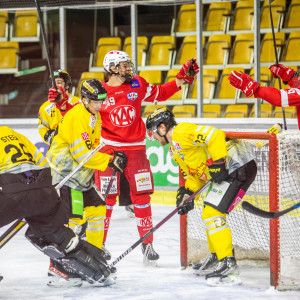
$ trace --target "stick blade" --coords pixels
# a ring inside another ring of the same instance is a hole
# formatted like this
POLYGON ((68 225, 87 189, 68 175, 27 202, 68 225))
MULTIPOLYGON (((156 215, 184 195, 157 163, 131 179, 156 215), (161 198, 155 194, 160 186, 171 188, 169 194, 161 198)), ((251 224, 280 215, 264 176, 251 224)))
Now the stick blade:
POLYGON ((265 211, 258 208, 246 201, 243 201, 242 204, 243 209, 244 209, 249 212, 253 214, 264 218, 271 219, 272 219, 276 218, 275 214, 272 212, 265 211))

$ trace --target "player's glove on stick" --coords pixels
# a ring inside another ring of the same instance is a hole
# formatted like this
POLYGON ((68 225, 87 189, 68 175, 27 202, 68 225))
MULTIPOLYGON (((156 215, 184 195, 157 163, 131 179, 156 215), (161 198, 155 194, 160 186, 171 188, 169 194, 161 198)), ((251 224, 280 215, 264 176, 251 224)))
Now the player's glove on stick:
MULTIPOLYGON (((184 187, 180 187, 177 192, 176 199, 176 205, 177 207, 181 205, 185 200, 193 194, 193 193, 191 190, 187 189, 184 187)), ((183 215, 187 214, 187 212, 193 209, 194 209, 194 199, 191 199, 193 200, 187 202, 178 210, 178 214, 183 215)))
POLYGON ((183 80, 191 85, 193 82, 194 78, 199 72, 199 67, 196 61, 196 59, 190 59, 192 60, 188 60, 182 67, 176 76, 177 79, 183 79, 183 80))
POLYGON ((126 167, 128 160, 127 156, 122 152, 120 151, 115 151, 112 149, 110 149, 105 153, 112 155, 112 158, 108 164, 108 166, 112 168, 112 169, 122 173, 126 167), (110 151, 112 150, 112 152, 110 151))
POLYGON ((246 74, 241 72, 239 73, 235 71, 232 71, 228 78, 228 81, 229 79, 231 85, 236 88, 241 90, 245 95, 247 97, 251 97, 260 85, 254 80, 249 76, 246 74))
POLYGON ((276 78, 280 77, 284 83, 285 84, 289 83, 288 82, 293 76, 296 71, 281 64, 276 65, 276 64, 272 65, 271 64, 270 68, 269 68, 274 78, 276 78))
POLYGON ((59 109, 66 104, 68 100, 68 96, 64 89, 61 87, 57 87, 57 89, 56 89, 53 87, 52 86, 49 90, 48 97, 48 101, 56 105, 57 108, 59 109))
POLYGON ((219 184, 220 183, 228 178, 228 171, 225 164, 226 163, 225 159, 222 159, 215 161, 214 162, 211 158, 207 160, 206 165, 208 166, 210 175, 211 177, 211 181, 219 184))

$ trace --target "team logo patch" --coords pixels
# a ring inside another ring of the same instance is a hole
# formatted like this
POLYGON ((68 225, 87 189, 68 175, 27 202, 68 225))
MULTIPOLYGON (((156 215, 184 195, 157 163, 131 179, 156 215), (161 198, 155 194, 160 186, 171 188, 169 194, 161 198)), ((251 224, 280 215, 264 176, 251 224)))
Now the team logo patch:
POLYGON ((136 88, 140 87, 140 85, 137 79, 135 79, 131 81, 130 84, 131 88, 136 88))
POLYGON ((81 134, 83 140, 88 140, 89 138, 89 137, 88 133, 85 132, 81 134))
POLYGON ((181 146, 179 142, 175 142, 173 140, 172 143, 174 147, 175 150, 178 151, 183 149, 181 146))
POLYGON ((135 179, 137 191, 152 190, 152 182, 150 174, 150 172, 145 172, 143 173, 135 174, 135 179))
POLYGON ((127 98, 132 101, 135 101, 138 97, 138 93, 134 92, 129 93, 127 94, 127 98))
POLYGON ((137 226, 144 227, 152 227, 152 217, 147 217, 143 218, 136 218, 137 226))
POLYGON ((111 121, 114 126, 122 127, 126 127, 131 125, 134 121, 136 116, 136 111, 134 107, 129 105, 122 105, 113 109, 110 113, 110 117, 111 121))
POLYGON ((92 114, 90 116, 90 121, 89 126, 92 128, 94 128, 97 120, 95 116, 92 114))

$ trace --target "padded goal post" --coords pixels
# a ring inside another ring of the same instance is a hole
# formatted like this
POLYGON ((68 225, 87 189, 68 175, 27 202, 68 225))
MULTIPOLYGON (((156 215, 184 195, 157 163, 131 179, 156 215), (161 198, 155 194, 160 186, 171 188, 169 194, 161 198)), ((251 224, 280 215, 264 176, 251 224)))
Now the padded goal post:
MULTIPOLYGON (((264 260, 270 264, 270 284, 280 290, 295 289, 300 289, 300 210, 295 210, 288 214, 277 219, 271 220, 260 218, 242 209, 240 202, 228 216, 227 220, 231 229, 233 240, 233 246, 237 260, 258 261, 264 260)), ((258 170, 256 178, 243 199, 266 211, 280 211, 300 202, 300 131, 285 131, 279 134, 256 132, 226 132, 227 138, 244 140, 249 143, 255 152, 258 170), (257 147, 261 143, 265 143, 263 147, 257 147)), ((181 253, 181 265, 185 267, 205 257, 208 252, 205 229, 201 216, 205 191, 195 202, 195 208, 186 215, 180 217, 181 253)), ((184 183, 182 176, 179 182, 181 187, 184 183)))

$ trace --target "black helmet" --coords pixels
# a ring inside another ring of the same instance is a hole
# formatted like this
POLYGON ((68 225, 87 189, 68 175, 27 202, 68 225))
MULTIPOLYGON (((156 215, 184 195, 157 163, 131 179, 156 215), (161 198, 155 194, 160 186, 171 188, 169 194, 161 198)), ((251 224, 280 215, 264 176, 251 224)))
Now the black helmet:
POLYGON ((156 129, 160 126, 158 125, 164 124, 166 127, 166 133, 168 132, 170 128, 176 125, 177 125, 174 114, 172 112, 165 108, 160 108, 158 109, 157 109, 148 116, 146 122, 146 127, 147 133, 149 140, 153 140, 152 136, 152 132, 156 132, 160 135, 156 129))
POLYGON ((100 82, 100 81, 96 79, 92 79, 90 80, 84 81, 81 87, 81 96, 89 100, 98 101, 104 101, 107 96, 107 92, 106 90, 100 82))
MULTIPOLYGON (((53 76, 55 80, 55 78, 60 78, 64 80, 65 84, 65 86, 68 86, 68 88, 64 90, 66 90, 70 92, 72 88, 72 80, 68 72, 64 70, 58 69, 53 72, 53 76)), ((49 82, 48 84, 49 88, 52 87, 52 79, 50 76, 49 82)))

